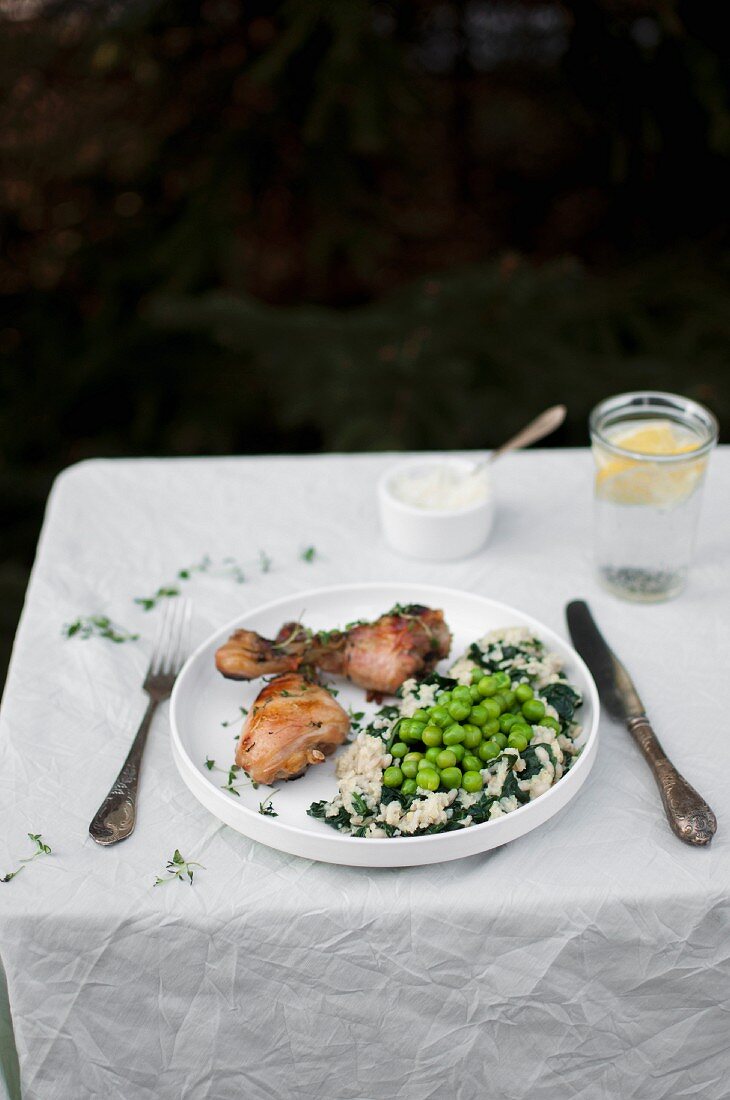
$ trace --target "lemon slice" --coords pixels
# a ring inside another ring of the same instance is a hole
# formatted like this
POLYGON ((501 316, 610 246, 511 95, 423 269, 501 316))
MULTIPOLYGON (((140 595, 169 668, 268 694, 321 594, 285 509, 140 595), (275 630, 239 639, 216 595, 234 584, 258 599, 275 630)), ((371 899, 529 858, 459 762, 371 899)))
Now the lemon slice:
POLYGON ((687 432, 682 438, 677 427, 669 420, 658 420, 647 424, 630 428, 612 435, 611 442, 617 446, 647 456, 647 460, 616 456, 597 445, 595 451, 597 464, 596 493, 599 498, 622 504, 651 504, 667 506, 679 503, 689 497, 701 481, 706 465, 706 458, 670 466, 650 461, 650 456, 671 456, 694 452, 701 446, 696 440, 688 441, 687 432))

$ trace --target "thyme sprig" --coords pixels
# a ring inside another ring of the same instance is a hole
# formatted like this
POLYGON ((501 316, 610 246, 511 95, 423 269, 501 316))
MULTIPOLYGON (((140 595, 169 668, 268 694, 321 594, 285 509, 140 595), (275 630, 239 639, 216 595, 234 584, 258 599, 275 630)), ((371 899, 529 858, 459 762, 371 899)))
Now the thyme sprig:
POLYGON ((217 765, 215 760, 206 756, 204 765, 209 772, 215 771, 226 775, 226 782, 221 784, 221 788, 240 798, 240 788, 250 786, 254 789, 258 789, 260 784, 256 781, 250 778, 242 767, 236 764, 232 764, 229 768, 221 767, 217 765), (239 778, 239 772, 243 772, 245 779, 239 778))
POLYGON ((227 728, 235 722, 240 721, 240 717, 245 717, 248 713, 248 708, 241 706, 238 707, 240 714, 234 718, 227 720, 223 721, 220 723, 222 727, 227 728))
POLYGON ((114 623, 109 617, 100 615, 80 616, 72 623, 64 624, 62 633, 66 638, 76 637, 85 640, 91 637, 101 637, 118 644, 139 640, 139 634, 130 632, 124 627, 114 623))
POLYGON ((35 845, 35 851, 28 857, 23 858, 19 860, 20 866, 16 870, 9 872, 4 876, 0 877, 0 883, 5 883, 9 882, 21 872, 25 867, 25 865, 42 855, 50 855, 52 851, 49 845, 43 842, 41 834, 33 834, 27 833, 28 837, 35 845))
POLYGON ((259 804, 259 813, 265 816, 274 817, 279 817, 278 813, 273 808, 271 803, 273 797, 276 792, 272 792, 266 799, 259 804))
POLYGON ((217 564, 207 553, 201 560, 193 564, 182 568, 177 571, 174 581, 161 585, 154 594, 148 597, 136 597, 133 602, 147 611, 154 609, 162 600, 179 596, 181 592, 180 582, 186 582, 192 580, 195 575, 202 574, 232 578, 237 583, 244 583, 246 578, 243 568, 234 557, 225 557, 217 564))
POLYGON ((185 860, 178 849, 176 849, 171 859, 167 862, 166 867, 167 877, 163 877, 157 876, 153 886, 163 885, 176 879, 184 882, 186 875, 191 886, 194 878, 194 868, 205 869, 203 865, 198 862, 185 860))
POLYGON ((175 586, 160 586, 154 594, 150 597, 138 597, 134 598, 134 603, 140 606, 146 611, 153 610, 162 599, 175 597, 180 595, 180 588, 175 586))

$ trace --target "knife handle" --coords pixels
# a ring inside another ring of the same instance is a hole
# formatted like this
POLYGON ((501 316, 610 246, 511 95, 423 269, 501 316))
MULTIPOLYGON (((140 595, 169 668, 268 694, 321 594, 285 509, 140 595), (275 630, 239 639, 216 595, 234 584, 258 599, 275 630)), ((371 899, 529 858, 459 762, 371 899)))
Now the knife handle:
POLYGON ((670 826, 675 834, 684 842, 697 846, 709 844, 717 829, 717 821, 714 812, 699 794, 682 776, 667 757, 647 717, 643 715, 627 721, 628 728, 654 775, 670 826))

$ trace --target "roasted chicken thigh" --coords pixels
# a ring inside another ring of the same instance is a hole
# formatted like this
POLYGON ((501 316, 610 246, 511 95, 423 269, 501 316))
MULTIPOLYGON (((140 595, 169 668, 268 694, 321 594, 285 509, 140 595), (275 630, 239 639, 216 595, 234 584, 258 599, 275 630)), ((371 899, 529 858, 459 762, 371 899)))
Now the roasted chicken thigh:
POLYGON ((408 678, 425 674, 450 652, 451 635, 442 612, 419 605, 404 606, 398 606, 372 623, 358 623, 345 630, 312 632, 299 623, 285 623, 274 640, 266 639, 252 631, 238 629, 216 653, 216 666, 223 675, 231 679, 248 680, 264 675, 309 668, 342 675, 374 695, 391 694, 408 678))
POLYGON ((302 774, 309 765, 320 763, 345 740, 350 724, 348 715, 324 687, 295 672, 288 672, 268 682, 259 694, 246 719, 237 745, 235 761, 256 782, 270 784, 278 779, 292 779, 302 774))

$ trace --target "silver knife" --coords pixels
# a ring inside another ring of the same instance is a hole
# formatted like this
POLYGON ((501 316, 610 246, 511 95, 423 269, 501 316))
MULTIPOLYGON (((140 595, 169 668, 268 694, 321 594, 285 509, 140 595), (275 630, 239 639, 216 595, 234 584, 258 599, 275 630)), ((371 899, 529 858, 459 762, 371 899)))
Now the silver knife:
POLYGON ((566 617, 573 644, 588 666, 596 682, 602 702, 613 717, 625 723, 654 775, 670 826, 681 840, 692 845, 707 845, 717 830, 717 821, 714 812, 700 795, 682 776, 667 757, 651 726, 640 698, 629 673, 604 640, 585 601, 577 600, 567 604, 566 617))

